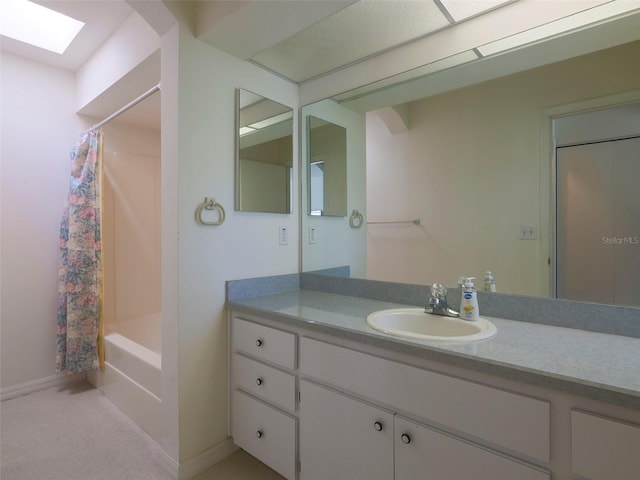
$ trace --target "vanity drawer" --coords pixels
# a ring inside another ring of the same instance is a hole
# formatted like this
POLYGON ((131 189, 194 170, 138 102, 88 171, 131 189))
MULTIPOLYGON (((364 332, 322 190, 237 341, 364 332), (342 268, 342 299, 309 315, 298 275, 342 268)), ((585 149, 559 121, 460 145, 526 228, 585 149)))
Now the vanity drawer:
POLYGON ((446 427, 475 437, 543 462, 548 463, 550 452, 550 408, 547 402, 388 360, 304 337, 300 341, 300 369, 304 374, 328 383, 346 391, 446 427))
POLYGON ((297 430, 296 419, 281 412, 235 389, 232 397, 231 432, 235 443, 252 455, 288 479, 296 479, 296 458, 297 430))
POLYGON ((572 472, 582 478, 593 480, 626 480, 640 477, 640 425, 635 425, 574 410, 571 413, 572 443, 572 472))
POLYGON ((235 353, 232 358, 232 377, 234 386, 263 399, 281 408, 291 411, 295 411, 296 407, 296 403, 295 399, 296 393, 294 376, 250 359, 239 354, 235 353))
POLYGON ((291 333, 286 332, 254 323, 249 321, 234 317, 232 320, 232 346, 236 349, 251 355, 282 366, 289 369, 295 369, 296 363, 296 335, 291 333))

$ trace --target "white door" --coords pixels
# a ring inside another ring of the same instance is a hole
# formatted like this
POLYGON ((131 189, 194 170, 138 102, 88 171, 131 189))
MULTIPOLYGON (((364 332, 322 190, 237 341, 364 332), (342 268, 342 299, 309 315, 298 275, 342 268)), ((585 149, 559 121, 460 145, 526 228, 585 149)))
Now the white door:
POLYGON ((300 480, 393 480, 393 414, 305 380, 300 380, 299 424, 300 480))
POLYGON ((556 292, 558 298, 611 304, 640 306, 640 138, 629 139, 557 148, 557 216, 556 245, 557 253, 556 292))

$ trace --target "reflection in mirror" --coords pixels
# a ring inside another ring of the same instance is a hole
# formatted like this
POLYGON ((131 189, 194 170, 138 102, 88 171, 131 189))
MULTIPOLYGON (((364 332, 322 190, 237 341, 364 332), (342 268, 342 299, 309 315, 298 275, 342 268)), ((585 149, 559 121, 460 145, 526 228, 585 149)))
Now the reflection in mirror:
POLYGON ((237 89, 237 96, 236 196, 235 209, 243 211, 282 213, 291 213, 291 201, 293 161, 293 110, 289 107, 242 89, 237 89))
POLYGON ((309 167, 309 184, 310 198, 309 202, 310 206, 310 215, 321 216, 324 206, 324 160, 315 160, 311 159, 309 167))
MULTIPOLYGON (((366 157, 367 219, 380 220, 421 219, 421 224, 368 224, 367 229, 365 278, 426 285, 439 281, 454 287, 459 275, 474 275, 479 289, 486 270, 492 271, 499 292, 538 296, 555 296, 555 194, 554 119, 588 111, 640 101, 640 64, 635 60, 640 52, 638 41, 446 92, 415 97, 398 107, 392 98, 387 99, 405 119, 405 129, 394 128, 382 112, 362 110, 367 98, 359 98, 355 105, 344 102, 339 105, 366 114, 366 157), (595 75, 584 75, 585 71, 599 72, 595 75)), ((304 252, 309 249, 303 244, 303 271, 318 270, 322 265, 304 252), (307 260, 314 266, 308 269, 307 260)), ((455 85, 457 76, 471 71, 455 68, 440 74, 441 85, 448 77, 455 85)), ((598 239, 616 237, 615 233, 600 232, 598 239)), ((638 232, 625 230, 624 236, 634 239, 638 232)), ((640 135, 640 122, 637 115, 632 122, 640 135)), ((629 121, 609 120, 611 124, 630 125, 629 121)), ((331 252, 317 252, 327 259, 331 259, 331 252)), ((606 138, 614 138, 620 134, 612 132, 606 138)), ((627 249, 640 248, 628 243, 627 249)), ((619 303, 613 299, 597 301, 619 303)), ((631 285, 640 284, 637 278, 631 285)))
POLYGON ((633 105, 580 115, 576 120, 587 122, 573 141, 565 125, 571 118, 560 118, 556 130, 556 175, 557 179, 556 220, 556 293, 559 298, 640 307, 640 195, 636 181, 640 176, 640 103, 633 105), (591 129, 595 126, 597 130, 592 137, 584 136, 585 127, 591 129), (630 122, 615 127, 614 119, 624 118, 630 122), (624 126, 629 130, 629 136, 621 136, 624 126))
POLYGON ((308 214, 316 216, 346 216, 347 210, 347 133, 346 128, 313 116, 308 116, 308 158, 309 164, 308 173, 309 205, 308 214))
POLYGON ((313 271, 331 269, 359 277, 366 276, 366 228, 350 228, 348 213, 356 209, 366 215, 365 177, 364 173, 365 149, 364 115, 343 107, 330 99, 302 107, 301 116, 306 123, 305 134, 301 135, 301 150, 305 155, 300 163, 300 172, 302 183, 301 207, 302 263, 305 271, 313 271), (336 177, 341 180, 329 188, 328 183, 336 181, 336 177), (335 206, 336 202, 340 204, 339 217, 335 206), (309 126, 313 132, 313 139, 309 133, 309 126))

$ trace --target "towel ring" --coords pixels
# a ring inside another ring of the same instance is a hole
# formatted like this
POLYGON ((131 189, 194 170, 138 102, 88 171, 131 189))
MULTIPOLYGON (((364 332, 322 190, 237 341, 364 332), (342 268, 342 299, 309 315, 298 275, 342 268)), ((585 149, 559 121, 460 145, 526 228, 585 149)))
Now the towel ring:
POLYGON ((209 226, 213 226, 220 225, 224 222, 225 218, 225 211, 223 207, 215 201, 215 199, 211 197, 205 197, 203 202, 196 208, 195 215, 196 222, 201 225, 209 226), (217 221, 206 221, 202 219, 202 210, 216 210, 219 217, 217 221))
POLYGON ((357 210, 353 210, 349 220, 349 224, 351 228, 359 228, 362 226, 364 222, 363 215, 359 212, 357 210))

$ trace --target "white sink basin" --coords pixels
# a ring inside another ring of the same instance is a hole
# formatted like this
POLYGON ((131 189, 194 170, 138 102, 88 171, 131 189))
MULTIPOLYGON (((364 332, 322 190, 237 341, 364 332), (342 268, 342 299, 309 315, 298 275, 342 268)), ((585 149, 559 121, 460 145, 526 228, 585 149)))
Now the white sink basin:
POLYGON ((494 324, 482 317, 477 321, 473 322, 452 317, 447 317, 425 313, 424 308, 400 308, 377 311, 368 316, 366 321, 369 326, 388 335, 413 339, 465 342, 489 338, 495 334, 497 330, 494 324))

